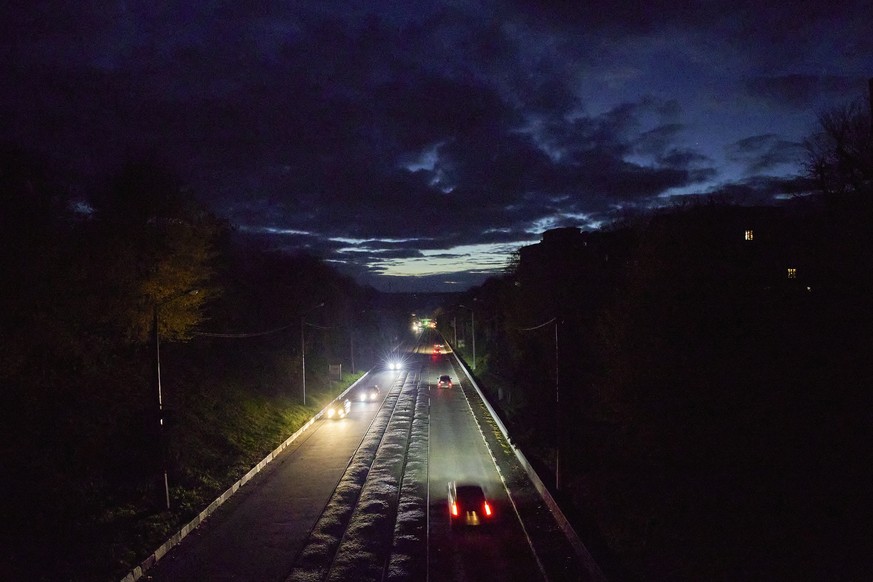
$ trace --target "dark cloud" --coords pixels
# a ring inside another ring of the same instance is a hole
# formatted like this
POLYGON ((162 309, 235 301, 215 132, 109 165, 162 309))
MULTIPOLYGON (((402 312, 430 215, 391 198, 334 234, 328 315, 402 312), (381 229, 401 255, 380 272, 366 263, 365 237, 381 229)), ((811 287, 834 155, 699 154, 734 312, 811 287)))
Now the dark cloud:
POLYGON ((797 0, 788 11, 783 5, 752 0, 653 0, 643 3, 632 0, 593 0, 583 3, 572 0, 513 0, 513 4, 528 18, 547 26, 572 31, 582 28, 615 36, 636 36, 656 33, 665 29, 710 30, 729 40, 744 40, 750 47, 759 46, 760 36, 776 41, 805 40, 810 31, 819 29, 822 24, 834 21, 842 22, 848 13, 862 18, 869 4, 863 0, 845 0, 834 2, 823 2, 819 0, 797 0))
POLYGON ((658 159, 660 163, 666 166, 681 169, 688 169, 695 167, 693 171, 689 173, 690 181, 695 182, 701 181, 714 177, 715 170, 711 168, 700 167, 712 162, 709 158, 695 151, 686 148, 678 147, 670 147, 659 154, 658 159))
POLYGON ((743 181, 727 184, 707 194, 708 197, 727 202, 746 205, 767 205, 772 204, 777 200, 783 200, 799 196, 805 196, 814 190, 814 186, 810 180, 800 177, 790 179, 761 176, 757 176, 743 181))
MULTIPOLYGON (((24 145, 86 175, 104 177, 129 159, 155 155, 175 168, 204 200, 248 235, 278 249, 310 251, 369 281, 405 261, 457 261, 460 282, 499 270, 497 254, 464 255, 455 249, 484 244, 508 252, 550 226, 595 226, 608 223, 619 212, 656 206, 678 193, 713 192, 763 200, 776 196, 778 180, 792 180, 802 158, 798 145, 822 106, 862 95, 873 63, 873 46, 863 1, 828 3, 803 0, 788 11, 779 5, 745 1, 571 2, 567 0, 470 0, 449 5, 416 1, 324 0, 320 2, 241 4, 187 3, 95 5, 12 2, 0 7, 0 105, 4 117, 0 138, 24 145)), ((443 274, 423 273, 416 285, 447 280, 443 274)))
POLYGON ((660 126, 642 133, 635 141, 634 146, 635 152, 654 156, 658 158, 663 158, 668 150, 676 143, 678 135, 682 129, 681 124, 676 123, 660 125, 660 126))
POLYGON ((751 95, 767 100, 775 104, 783 106, 787 105, 798 108, 806 108, 811 103, 820 102, 824 99, 835 100, 846 100, 853 99, 864 92, 867 78, 863 75, 851 76, 841 76, 802 74, 792 74, 772 77, 756 77, 746 81, 746 88, 751 95))
POLYGON ((766 134, 742 139, 728 148, 728 159, 740 162, 746 166, 746 175, 760 175, 789 164, 793 164, 804 157, 805 151, 803 144, 782 139, 778 135, 766 134))
POLYGON ((667 23, 682 22, 687 24, 711 21, 714 17, 710 7, 693 0, 655 0, 644 3, 635 2, 628 0, 596 0, 582 3, 572 0, 516 0, 516 4, 527 17, 548 25, 571 29, 579 27, 590 27, 597 31, 607 31, 614 34, 648 34, 667 23))

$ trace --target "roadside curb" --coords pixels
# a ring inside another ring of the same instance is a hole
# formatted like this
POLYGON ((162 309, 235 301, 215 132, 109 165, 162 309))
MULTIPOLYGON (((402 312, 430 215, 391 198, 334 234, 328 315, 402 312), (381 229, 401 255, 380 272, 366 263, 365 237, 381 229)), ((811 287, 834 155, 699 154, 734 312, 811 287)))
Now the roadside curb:
MULTIPOLYGON (((320 411, 258 463, 210 504, 194 518, 173 535, 163 544, 124 577, 120 582, 134 582, 138 580, 176 545, 197 527, 240 488, 247 483, 319 419, 324 415, 324 409, 320 411)), ((336 398, 342 398, 362 381, 370 375, 368 370, 363 376, 354 382, 336 398)))
POLYGON ((508 431, 499 416, 493 408, 473 377, 463 360, 453 351, 454 359, 475 390, 486 410, 493 420, 496 426, 511 448, 514 455, 543 501, 575 553, 578 560, 584 567, 592 580, 606 582, 606 577, 553 497, 523 453, 510 438, 508 431))

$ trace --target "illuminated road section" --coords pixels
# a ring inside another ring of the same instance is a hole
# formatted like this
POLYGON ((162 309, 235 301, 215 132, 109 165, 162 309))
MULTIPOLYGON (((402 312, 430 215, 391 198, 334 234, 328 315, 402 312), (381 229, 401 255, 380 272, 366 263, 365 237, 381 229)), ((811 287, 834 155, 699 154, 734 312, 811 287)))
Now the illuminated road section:
POLYGON ((513 510, 464 393, 465 379, 461 383, 447 355, 434 355, 422 376, 431 385, 429 477, 430 512, 429 533, 429 577, 431 581, 458 581, 491 580, 529 582, 543 579, 520 524, 513 510), (490 527, 450 528, 446 498, 448 481, 480 484, 494 502, 497 519, 490 527), (438 389, 435 383, 441 374, 449 374, 455 383, 452 389, 438 389))
POLYGON ((344 472, 351 456, 361 441, 388 390, 399 374, 392 372, 381 372, 367 377, 362 385, 379 384, 383 389, 379 402, 365 403, 354 401, 349 416, 341 420, 320 420, 227 501, 210 517, 146 572, 146 579, 160 581, 207 580, 211 582, 232 581, 283 581, 292 568, 296 556, 344 472))

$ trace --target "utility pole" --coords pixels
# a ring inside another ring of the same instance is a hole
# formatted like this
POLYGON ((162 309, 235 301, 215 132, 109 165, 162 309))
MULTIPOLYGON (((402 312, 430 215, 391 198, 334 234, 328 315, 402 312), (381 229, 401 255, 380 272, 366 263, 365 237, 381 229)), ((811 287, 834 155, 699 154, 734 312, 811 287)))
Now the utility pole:
POLYGON ((476 346, 475 323, 475 313, 473 309, 469 307, 463 305, 459 305, 459 307, 469 310, 471 313, 471 323, 472 345, 472 369, 475 370, 476 368, 476 346))
POLYGON ((870 128, 871 138, 873 138, 873 77, 868 79, 868 97, 870 112, 870 128))
POLYGON ((554 323, 554 334, 555 356, 554 366, 555 384, 555 437, 554 441, 555 445, 555 491, 560 490, 560 464, 562 436, 562 412, 560 404, 560 395, 559 372, 560 368, 559 345, 559 328, 561 321, 557 316, 537 326, 526 328, 517 328, 521 331, 533 331, 541 329, 554 323))
POLYGON ((305 366, 305 338, 304 329, 306 324, 305 319, 308 314, 317 309, 322 307, 326 304, 322 302, 307 311, 301 316, 300 334, 301 336, 301 353, 302 383, 302 397, 303 405, 306 406, 306 389, 305 366))
POLYGON ((560 319, 556 317, 555 322, 555 386, 556 408, 556 450, 555 473, 555 487, 556 491, 560 491, 560 464, 561 442, 561 426, 562 428, 561 415, 559 381, 559 347, 558 334, 560 319))
POLYGON ((166 509, 170 510, 170 499, 168 482, 167 441, 165 430, 163 399, 161 379, 159 312, 163 306, 185 296, 193 296, 199 293, 199 289, 190 289, 153 304, 152 332, 154 364, 154 382, 157 394, 159 433, 165 502, 166 509))

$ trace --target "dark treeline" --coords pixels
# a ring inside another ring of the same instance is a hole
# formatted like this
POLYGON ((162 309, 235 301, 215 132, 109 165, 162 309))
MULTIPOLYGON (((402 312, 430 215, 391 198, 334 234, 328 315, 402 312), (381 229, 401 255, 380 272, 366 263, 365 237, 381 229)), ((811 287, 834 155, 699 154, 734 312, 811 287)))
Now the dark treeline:
MULTIPOLYGON (((873 335, 873 201, 869 194, 816 196, 779 207, 754 208, 720 204, 693 204, 607 231, 583 233, 574 228, 548 231, 539 244, 521 249, 510 271, 461 297, 457 303, 475 307, 478 374, 508 421, 513 438, 541 465, 540 473, 554 485, 556 446, 560 443, 560 490, 557 495, 571 511, 579 529, 616 579, 865 579, 873 569, 870 549, 873 502, 866 493, 872 476, 869 442, 873 442, 873 362, 869 353, 873 335)), ((465 354, 470 357, 470 311, 449 305, 439 321, 446 336, 452 337, 451 321, 467 339, 465 354)))
POLYGON ((370 368, 406 327, 406 319, 383 308, 374 290, 361 287, 312 257, 270 251, 246 239, 202 207, 183 183, 160 163, 130 163, 100 185, 82 188, 81 181, 14 147, 0 150, 0 274, 0 376, 4 391, 3 492, 4 520, 0 579, 118 579, 259 460, 332 395, 327 364, 342 364, 346 373, 370 368), (163 455, 158 424, 153 324, 157 310, 160 335, 163 397, 168 425, 163 455), (306 317, 307 406, 301 406, 301 318, 306 317), (165 511, 161 474, 165 454, 173 509, 165 511))
POLYGON ((471 305, 475 313, 477 374, 520 445, 557 496, 612 580, 869 580, 873 571, 873 468, 870 444, 873 440, 873 126, 867 106, 859 102, 820 115, 820 131, 807 140, 807 176, 796 184, 798 192, 815 188, 820 194, 794 198, 779 206, 755 207, 704 200, 630 220, 598 233, 561 228, 545 233, 541 242, 521 249, 504 277, 492 279, 445 306, 439 318, 444 335, 467 339, 462 352, 470 359, 471 305))

